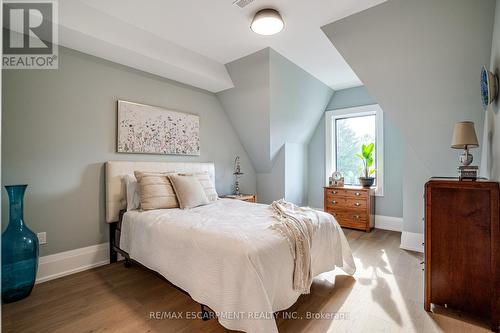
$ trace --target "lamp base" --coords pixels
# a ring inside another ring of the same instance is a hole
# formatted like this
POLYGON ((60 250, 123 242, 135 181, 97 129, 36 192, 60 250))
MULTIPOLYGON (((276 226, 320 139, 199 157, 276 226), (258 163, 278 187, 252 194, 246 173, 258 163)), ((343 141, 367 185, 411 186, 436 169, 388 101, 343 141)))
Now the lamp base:
POLYGON ((478 166, 475 166, 465 165, 463 166, 459 166, 458 168, 459 176, 459 180, 475 180, 479 177, 477 177, 478 170, 478 166))
POLYGON ((238 196, 242 193, 240 193, 239 183, 237 180, 235 183, 235 188, 234 195, 238 196))
POLYGON ((469 166, 473 161, 473 155, 468 152, 468 149, 465 149, 463 154, 459 157, 460 164, 463 166, 469 166))
POLYGON ((236 175, 235 184, 235 186, 233 194, 238 196, 241 195, 239 183, 239 175, 236 175))

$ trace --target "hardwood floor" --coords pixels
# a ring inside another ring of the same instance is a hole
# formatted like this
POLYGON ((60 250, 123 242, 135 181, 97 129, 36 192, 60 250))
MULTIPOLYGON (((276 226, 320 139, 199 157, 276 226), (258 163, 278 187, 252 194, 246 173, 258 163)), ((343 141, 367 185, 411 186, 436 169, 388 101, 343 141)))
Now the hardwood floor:
MULTIPOLYGON (((285 312, 279 312, 277 321, 280 332, 478 332, 489 332, 487 324, 440 308, 434 309, 435 313, 429 314, 423 310, 423 286, 422 255, 399 249, 400 233, 374 229, 371 233, 349 230, 345 230, 355 256, 357 271, 353 277, 347 276, 340 270, 323 274, 315 279, 310 295, 303 295, 288 311, 303 319, 283 319, 285 312), (307 313, 328 315, 338 312, 338 318, 316 319, 306 319, 307 313)), ((186 313, 199 311, 201 307, 190 298, 165 282, 152 273, 136 266, 126 269, 122 263, 108 265, 36 285, 31 296, 19 302, 2 305, 2 332, 227 332, 216 320, 186 319, 186 313), (150 319, 151 312, 171 312, 183 317, 178 319, 150 319)))

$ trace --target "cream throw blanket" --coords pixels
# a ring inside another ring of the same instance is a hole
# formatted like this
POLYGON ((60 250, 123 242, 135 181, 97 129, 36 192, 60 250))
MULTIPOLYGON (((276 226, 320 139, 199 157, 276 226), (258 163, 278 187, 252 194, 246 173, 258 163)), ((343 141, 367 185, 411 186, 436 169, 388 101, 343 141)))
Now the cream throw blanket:
POLYGON ((312 240, 315 232, 318 227, 318 220, 317 213, 312 209, 299 207, 282 199, 272 203, 271 207, 274 211, 274 216, 277 221, 270 227, 280 232, 285 237, 287 241, 294 260, 293 285, 294 290, 304 294, 309 294, 313 278, 312 274, 311 255, 312 240))

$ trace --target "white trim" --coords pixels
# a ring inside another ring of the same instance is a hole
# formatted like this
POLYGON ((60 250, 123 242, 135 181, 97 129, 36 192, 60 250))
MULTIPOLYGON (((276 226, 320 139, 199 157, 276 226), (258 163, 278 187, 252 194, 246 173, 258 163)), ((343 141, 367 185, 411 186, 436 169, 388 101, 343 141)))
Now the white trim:
POLYGON ((375 228, 379 229, 395 231, 400 232, 402 231, 402 227, 403 219, 398 217, 385 216, 381 215, 376 215, 375 218, 375 228))
POLYGON ((110 263, 109 242, 100 244, 63 252, 45 256, 39 258, 39 265, 37 274, 36 283, 40 283, 89 269, 95 267, 104 265, 110 263))
POLYGON ((384 196, 384 130, 383 111, 378 104, 377 104, 363 106, 333 110, 325 112, 325 185, 328 185, 328 180, 334 170, 335 162, 335 155, 333 152, 333 147, 335 147, 335 135, 332 135, 332 123, 333 119, 343 117, 347 115, 351 116, 376 115, 376 140, 377 162, 377 185, 375 193, 376 196, 384 196))
POLYGON ((424 235, 421 233, 415 233, 403 231, 401 237, 401 241, 400 248, 405 250, 409 250, 423 253, 424 252, 424 248, 423 244, 424 240, 424 235))
MULTIPOLYGON (((379 215, 375 215, 375 228, 378 229, 400 232, 402 231, 402 228, 403 218, 387 216, 379 215)), ((308 207, 319 211, 324 211, 324 208, 308 207)))
MULTIPOLYGON (((105 265, 109 263, 109 242, 54 254, 45 256, 39 258, 39 265, 37 274, 36 283, 40 283, 100 266, 105 265)), ((375 215, 375 228, 396 231, 401 231, 402 219, 400 218, 379 215, 375 215)), ((401 248, 412 250, 419 251, 412 246, 403 247, 403 234, 411 234, 403 231, 402 238, 401 248)), ((421 241, 417 241, 416 244, 421 244, 421 241)), ((316 208, 314 208, 321 211, 324 209, 316 208)), ((422 235, 420 234, 413 234, 414 235, 422 235)))

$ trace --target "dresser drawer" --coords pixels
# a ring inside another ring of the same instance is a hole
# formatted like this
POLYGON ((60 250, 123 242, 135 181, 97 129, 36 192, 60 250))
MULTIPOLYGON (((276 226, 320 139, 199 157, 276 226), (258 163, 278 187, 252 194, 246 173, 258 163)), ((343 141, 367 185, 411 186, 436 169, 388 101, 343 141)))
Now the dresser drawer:
POLYGON ((341 227, 350 228, 354 229, 365 230, 367 229, 367 225, 366 222, 354 221, 351 219, 343 219, 339 220, 341 221, 337 220, 341 227))
POLYGON ((337 217, 344 220, 348 220, 352 222, 365 222, 368 220, 368 216, 366 210, 365 212, 361 211, 357 211, 353 210, 354 211, 340 210, 331 209, 326 211, 337 218, 337 217))
POLYGON ((365 198, 352 198, 350 197, 346 199, 344 205, 345 208, 354 209, 360 209, 365 211, 366 214, 367 203, 367 199, 365 198))
POLYGON ((345 193, 346 196, 350 197, 367 199, 369 197, 369 193, 368 191, 360 190, 346 190, 345 193))
POLYGON ((352 209, 361 210, 365 212, 366 215, 367 204, 367 200, 365 199, 361 199, 346 197, 334 197, 328 198, 327 196, 326 207, 326 208, 331 207, 329 208, 336 209, 352 209))
POLYGON ((331 188, 333 189, 329 189, 325 190, 326 194, 332 196, 346 196, 346 190, 341 188, 331 188))
POLYGON ((340 211, 333 211, 329 213, 331 213, 342 227, 361 229, 366 230, 368 222, 366 215, 356 213, 358 212, 340 211))
POLYGON ((361 223, 366 226, 366 222, 368 221, 368 214, 367 216, 366 212, 362 213, 354 211, 344 214, 343 214, 343 215, 347 222, 356 224, 361 223))
POLYGON ((344 208, 346 207, 346 203, 347 201, 345 197, 337 197, 333 196, 331 197, 327 197, 325 210, 326 209, 330 208, 331 209, 344 208))
POLYGON ((340 213, 339 213, 336 211, 330 209, 329 211, 328 209, 324 211, 330 214, 337 219, 340 218, 340 213))
POLYGON ((369 195, 369 191, 358 190, 335 188, 333 189, 327 189, 325 190, 325 194, 326 196, 331 198, 338 197, 346 197, 353 198, 368 199, 369 195))

